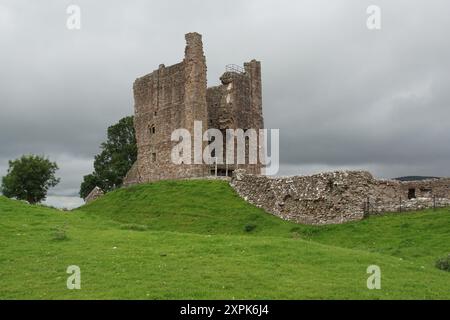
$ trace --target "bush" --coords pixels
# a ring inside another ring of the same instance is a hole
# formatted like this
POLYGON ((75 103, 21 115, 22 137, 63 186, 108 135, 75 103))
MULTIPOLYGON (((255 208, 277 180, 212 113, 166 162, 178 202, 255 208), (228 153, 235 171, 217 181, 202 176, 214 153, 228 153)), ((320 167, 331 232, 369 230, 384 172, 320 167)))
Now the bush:
POLYGON ((438 269, 450 272, 450 253, 447 257, 441 258, 436 261, 436 266, 438 269))
POLYGON ((245 233, 246 232, 250 232, 254 230, 257 226, 254 224, 246 224, 244 228, 245 233))
POLYGON ((148 230, 148 227, 146 225, 134 224, 125 224, 121 226, 121 229, 126 230, 140 231, 144 231, 148 230))

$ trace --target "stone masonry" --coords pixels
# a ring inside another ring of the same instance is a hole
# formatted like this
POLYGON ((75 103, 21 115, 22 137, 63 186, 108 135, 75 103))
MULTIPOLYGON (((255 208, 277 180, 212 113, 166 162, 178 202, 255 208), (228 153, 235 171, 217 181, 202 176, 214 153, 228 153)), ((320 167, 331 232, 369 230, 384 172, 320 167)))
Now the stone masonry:
POLYGON ((323 173, 310 176, 298 176, 282 178, 273 178, 260 175, 249 174, 242 170, 236 170, 230 183, 240 196, 251 203, 283 219, 305 224, 319 225, 324 224, 334 224, 357 220, 361 220, 365 215, 389 212, 397 212, 435 207, 450 206, 450 178, 420 181, 403 182, 392 180, 376 180, 370 173, 362 171, 342 171, 323 173))
MULTIPOLYGON (((201 121, 205 132, 209 128, 220 129, 223 133, 227 129, 259 129, 263 127, 261 83, 261 69, 260 62, 253 60, 244 64, 244 68, 228 68, 221 78, 222 84, 211 88, 207 88, 207 69, 201 35, 197 33, 189 33, 185 35, 186 43, 184 60, 177 64, 167 67, 161 64, 157 70, 136 80, 133 87, 135 103, 135 115, 134 119, 138 152, 137 160, 124 180, 124 185, 149 182, 164 179, 174 179, 211 176, 212 172, 211 164, 174 164, 171 160, 171 151, 178 142, 171 141, 171 135, 174 130, 181 128, 187 128, 193 136, 194 121, 201 121)), ((231 175, 232 171, 238 168, 242 168, 252 173, 261 173, 261 166, 246 164, 237 166, 231 165, 219 165, 218 172, 222 175, 226 174, 231 175)))
POLYGON ((104 192, 97 186, 96 185, 86 197, 84 200, 85 200, 86 204, 87 204, 103 196, 104 194, 104 192))

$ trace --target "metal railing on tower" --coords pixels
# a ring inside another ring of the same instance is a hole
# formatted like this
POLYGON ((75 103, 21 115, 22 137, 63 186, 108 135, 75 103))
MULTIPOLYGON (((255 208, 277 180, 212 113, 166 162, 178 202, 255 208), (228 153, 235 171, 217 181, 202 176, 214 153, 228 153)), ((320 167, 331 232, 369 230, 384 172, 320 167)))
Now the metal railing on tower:
POLYGON ((225 71, 228 72, 233 72, 242 74, 245 73, 245 69, 243 67, 233 64, 228 64, 227 66, 226 64, 225 71))

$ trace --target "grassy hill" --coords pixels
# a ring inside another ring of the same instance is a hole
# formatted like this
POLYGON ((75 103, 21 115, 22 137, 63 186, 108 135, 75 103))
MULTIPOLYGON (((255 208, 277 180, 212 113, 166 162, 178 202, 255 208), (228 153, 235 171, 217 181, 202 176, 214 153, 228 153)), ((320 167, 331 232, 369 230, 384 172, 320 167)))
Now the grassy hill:
POLYGON ((450 298, 450 273, 436 269, 433 264, 440 257, 450 253, 450 211, 446 209, 406 214, 372 217, 363 221, 341 225, 316 227, 299 225, 281 220, 241 200, 224 181, 167 181, 123 189, 110 193, 98 200, 77 210, 65 212, 39 206, 33 206, 0 197, 0 299, 89 299, 252 299, 326 299, 383 299, 450 298), (68 290, 66 286, 66 267, 77 264, 81 269, 82 290, 68 290), (368 290, 366 286, 367 275, 366 270, 369 265, 379 265, 382 272, 382 290, 368 290))

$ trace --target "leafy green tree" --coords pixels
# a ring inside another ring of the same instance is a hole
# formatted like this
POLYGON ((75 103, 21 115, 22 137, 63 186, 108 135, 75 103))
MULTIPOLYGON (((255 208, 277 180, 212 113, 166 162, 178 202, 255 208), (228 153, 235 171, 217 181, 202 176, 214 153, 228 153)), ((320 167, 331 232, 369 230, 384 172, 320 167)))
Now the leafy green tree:
POLYGON ((11 198, 16 198, 20 200, 25 200, 32 204, 36 204, 45 199, 49 188, 56 186, 59 183, 60 179, 55 177, 55 173, 58 169, 57 164, 43 157, 34 155, 25 155, 20 158, 9 162, 9 168, 6 176, 2 177, 2 185, 1 190, 4 196, 11 198))
POLYGON ((93 173, 85 176, 80 188, 80 197, 85 198, 96 185, 106 192, 112 190, 121 186, 124 178, 131 167, 137 158, 137 148, 133 121, 133 117, 129 116, 122 119, 116 124, 108 128, 107 135, 107 141, 101 144, 101 153, 95 156, 93 173))
POLYGON ((103 185, 103 183, 98 176, 94 173, 93 173, 83 177, 83 181, 80 187, 80 191, 79 193, 82 198, 86 198, 89 193, 97 186, 104 190, 105 188, 103 185))

